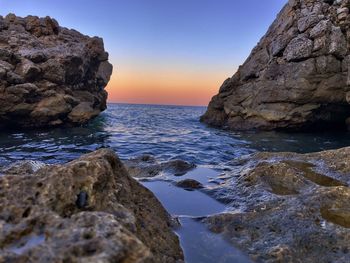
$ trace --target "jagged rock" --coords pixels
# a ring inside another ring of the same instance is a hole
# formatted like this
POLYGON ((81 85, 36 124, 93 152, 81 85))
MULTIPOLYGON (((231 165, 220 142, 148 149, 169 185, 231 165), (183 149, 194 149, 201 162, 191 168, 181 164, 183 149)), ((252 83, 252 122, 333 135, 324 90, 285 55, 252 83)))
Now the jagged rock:
POLYGON ((308 154, 284 153, 258 153, 245 157, 239 162, 231 174, 227 174, 227 179, 221 184, 205 191, 231 206, 234 213, 225 213, 208 217, 204 221, 212 231, 223 234, 234 245, 249 254, 252 259, 259 262, 350 262, 349 246, 350 238, 350 207, 349 203, 350 191, 350 164, 349 159, 350 147, 341 149, 308 154))
POLYGON ((73 125, 83 124, 97 115, 106 108, 107 93, 104 89, 108 82, 112 73, 112 66, 108 61, 108 54, 104 49, 103 41, 99 38, 85 36, 74 30, 69 30, 58 25, 57 21, 49 17, 41 18, 34 16, 28 16, 24 18, 18 17, 13 14, 9 14, 4 18, 0 16, 0 102, 2 106, 0 110, 0 128, 17 127, 36 127, 55 126, 64 124, 73 125), (31 86, 36 88, 29 91, 26 87, 31 86))
POLYGON ((349 62, 348 56, 350 52, 348 43, 350 34, 350 19, 349 12, 350 2, 346 0, 333 1, 313 0, 290 0, 278 15, 276 19, 245 62, 232 77, 226 80, 221 87, 218 95, 213 97, 205 114, 201 117, 202 121, 214 126, 235 130, 261 129, 266 130, 279 129, 302 130, 325 128, 346 128, 345 122, 350 116, 350 106, 346 99, 346 94, 349 90, 350 79, 349 62))
POLYGON ((121 162, 111 150, 101 149, 64 165, 50 165, 46 166, 38 163, 26 162, 3 169, 0 178, 0 262, 175 262, 183 262, 183 256, 177 236, 171 231, 172 220, 160 203, 152 193, 129 176, 121 162))

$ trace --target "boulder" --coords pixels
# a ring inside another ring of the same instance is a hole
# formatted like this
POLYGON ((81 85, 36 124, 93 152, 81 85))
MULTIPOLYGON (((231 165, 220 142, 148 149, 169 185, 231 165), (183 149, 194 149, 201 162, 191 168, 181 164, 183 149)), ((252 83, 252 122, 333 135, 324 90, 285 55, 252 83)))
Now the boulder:
POLYGON ((64 165, 46 165, 36 162, 22 162, 1 170, 0 187, 0 262, 175 262, 183 262, 183 254, 177 237, 171 228, 172 219, 152 193, 128 175, 123 165, 113 151, 105 149, 101 149, 64 165))
POLYGON ((347 128, 346 121, 350 116, 350 106, 346 99, 346 95, 350 88, 349 53, 350 19, 349 12, 350 2, 346 0, 333 1, 315 0, 294 0, 288 2, 278 15, 276 19, 251 53, 249 57, 233 76, 223 83, 217 95, 213 97, 205 114, 201 117, 202 121, 210 125, 233 130, 244 130, 257 129, 264 130, 283 129, 288 130, 343 129, 347 128))
POLYGON ((61 27, 56 20, 49 17, 41 18, 34 16, 28 16, 23 18, 10 14, 5 17, 0 17, 0 37, 1 41, 0 52, 0 102, 2 106, 0 110, 0 128, 19 128, 23 127, 30 128, 47 127, 61 125, 80 125, 99 115, 106 107, 107 93, 104 89, 109 81, 113 67, 108 61, 108 54, 104 49, 102 38, 85 36, 76 31, 61 27), (31 85, 37 87, 30 91, 25 88, 31 85))

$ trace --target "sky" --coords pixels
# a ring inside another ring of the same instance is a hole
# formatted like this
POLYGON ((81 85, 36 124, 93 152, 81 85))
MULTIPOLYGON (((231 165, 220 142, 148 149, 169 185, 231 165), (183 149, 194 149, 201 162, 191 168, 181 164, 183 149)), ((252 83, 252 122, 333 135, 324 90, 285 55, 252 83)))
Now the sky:
POLYGON ((251 50, 265 33, 287 0, 54 0, 0 0, 0 15, 4 16, 11 12, 19 16, 33 15, 42 16, 50 16, 56 19, 61 26, 75 29, 88 36, 101 36, 104 40, 105 48, 110 54, 109 60, 114 66, 113 74, 107 88, 109 95, 108 102, 115 102, 149 104, 192 105, 207 105, 213 95, 217 93, 220 86, 226 78, 231 77, 248 56, 251 50))

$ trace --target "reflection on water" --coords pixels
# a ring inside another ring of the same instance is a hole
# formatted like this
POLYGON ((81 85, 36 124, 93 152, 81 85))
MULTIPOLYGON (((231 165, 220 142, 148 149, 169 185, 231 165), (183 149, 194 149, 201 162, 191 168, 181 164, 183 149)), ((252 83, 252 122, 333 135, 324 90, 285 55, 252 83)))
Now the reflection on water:
MULTIPOLYGON (((179 236, 180 240, 185 256, 186 263, 209 263, 216 262, 221 263, 238 262, 242 263, 251 262, 244 254, 226 241, 219 235, 212 233, 199 221, 194 217, 201 217, 224 212, 226 208, 225 205, 213 199, 207 195, 197 190, 191 191, 176 187, 173 182, 163 181, 146 181, 141 183, 153 192, 170 214, 178 217, 181 225, 176 231, 179 236)), ((214 176, 219 173, 206 168, 200 167, 180 177, 182 179, 189 178, 196 179, 206 185, 208 184, 209 177, 205 180, 206 175, 214 176)), ((174 176, 172 180, 178 181, 179 177, 174 176)))
POLYGON ((221 236, 212 233, 207 230, 204 225, 200 223, 193 219, 184 217, 179 219, 182 226, 177 232, 180 237, 180 240, 184 250, 185 258, 186 263, 211 263, 215 262, 226 263, 247 263, 251 262, 247 257, 238 250, 233 247, 228 242, 221 238, 221 236))
POLYGON ((161 202, 170 214, 178 216, 184 215, 197 217, 215 214, 223 212, 225 210, 225 206, 214 199, 203 193, 199 191, 188 191, 182 188, 175 187, 172 183, 168 182, 160 181, 154 181, 150 182, 142 182, 142 184, 153 192, 161 202))

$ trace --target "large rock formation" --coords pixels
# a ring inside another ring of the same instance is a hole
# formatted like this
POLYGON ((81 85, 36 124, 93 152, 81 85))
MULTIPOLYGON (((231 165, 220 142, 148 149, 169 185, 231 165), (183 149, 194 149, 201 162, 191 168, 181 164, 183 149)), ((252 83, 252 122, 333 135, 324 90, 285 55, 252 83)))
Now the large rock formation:
POLYGON ((52 126, 69 123, 74 124, 81 124, 96 116, 106 108, 107 93, 104 89, 108 82, 112 71, 112 66, 108 61, 108 53, 104 51, 103 39, 96 37, 92 38, 85 36, 74 30, 69 30, 58 25, 57 21, 49 17, 41 18, 30 16, 23 18, 10 14, 4 18, 0 16, 0 127, 18 126, 23 127, 33 127, 52 126))
POLYGON ((329 128, 343 126, 350 121, 350 95, 349 91, 350 79, 350 53, 349 49, 350 33, 350 19, 349 12, 350 2, 346 0, 289 0, 267 32, 244 63, 233 76, 225 81, 221 87, 218 95, 214 96, 205 115, 201 119, 205 122, 212 125, 236 130, 259 129, 306 129, 318 127, 325 127, 329 128))
POLYGON ((177 236, 171 230, 172 220, 160 203, 151 192, 129 176, 121 162, 111 150, 102 149, 82 157, 65 165, 45 166, 36 162, 16 165, 3 170, 4 175, 0 175, 0 262, 150 262, 182 262, 183 256, 177 236))
POLYGON ((349 161, 350 147, 342 149, 308 154, 284 153, 257 153, 252 156, 248 156, 236 162, 237 165, 221 185, 216 186, 207 191, 218 199, 229 204, 234 212, 210 216, 204 220, 212 231, 223 234, 230 242, 244 251, 253 259, 259 262, 350 262, 350 165, 349 161))

